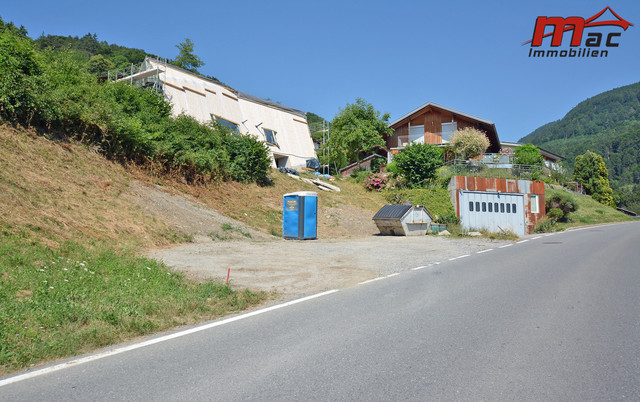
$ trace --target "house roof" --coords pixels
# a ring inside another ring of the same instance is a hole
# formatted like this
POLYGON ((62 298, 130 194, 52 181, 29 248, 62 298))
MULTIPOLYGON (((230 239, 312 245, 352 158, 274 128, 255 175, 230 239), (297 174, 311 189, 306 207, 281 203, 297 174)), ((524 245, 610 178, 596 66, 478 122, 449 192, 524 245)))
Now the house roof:
MULTIPOLYGON (((561 161, 566 159, 566 158, 562 156, 549 151, 539 147, 538 148, 543 156, 555 161, 561 161)), ((517 147, 524 145, 525 144, 520 143, 508 142, 501 142, 501 146, 506 145, 506 146, 517 147)))
POLYGON ((238 91, 237 93, 238 97, 247 100, 267 106, 286 111, 304 118, 306 121, 306 113, 297 109, 292 108, 273 101, 263 99, 253 95, 246 93, 238 91))
POLYGON ((423 105, 410 112, 399 118, 389 124, 390 127, 396 124, 406 118, 423 109, 428 107, 432 107, 447 111, 451 113, 481 122, 485 124, 495 126, 493 122, 462 112, 432 102, 428 102, 423 105))
MULTIPOLYGON (((385 157, 378 154, 372 154, 374 155, 370 155, 364 158, 360 161, 360 164, 376 157, 385 159, 385 157)), ((339 170, 342 172, 351 168, 359 164, 357 163, 359 162, 355 162, 339 170)))
MULTIPOLYGON (((266 100, 250 94, 236 90, 228 85, 219 81, 213 79, 168 63, 164 63, 156 59, 147 57, 150 60, 159 64, 165 64, 167 68, 171 68, 193 76, 197 78, 223 87, 233 92, 240 98, 271 107, 283 110, 302 117, 306 120, 306 113, 302 111, 272 101, 266 100)), ((134 79, 139 78, 134 76, 134 79)), ((130 76, 125 78, 131 78, 130 76)))
POLYGON ((450 108, 432 102, 428 102, 406 114, 387 125, 392 128, 396 125, 416 114, 429 107, 446 111, 454 115, 460 116, 470 120, 474 120, 482 125, 487 129, 486 133, 490 140, 490 151, 499 152, 499 146, 500 142, 495 124, 491 121, 484 119, 450 108))

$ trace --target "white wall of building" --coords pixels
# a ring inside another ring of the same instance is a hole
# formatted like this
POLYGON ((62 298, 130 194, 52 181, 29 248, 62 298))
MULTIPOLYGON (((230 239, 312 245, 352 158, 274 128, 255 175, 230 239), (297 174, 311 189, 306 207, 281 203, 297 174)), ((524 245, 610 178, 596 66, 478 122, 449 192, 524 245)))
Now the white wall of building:
POLYGON ((268 145, 274 158, 273 167, 277 158, 280 163, 292 168, 305 166, 305 161, 316 156, 305 115, 264 103, 260 100, 251 96, 246 96, 228 87, 207 80, 169 65, 148 60, 151 68, 160 68, 159 78, 163 84, 165 95, 173 107, 172 112, 174 116, 185 113, 204 123, 210 122, 212 114, 237 124, 240 134, 253 136, 266 143, 264 128, 276 132, 276 144, 268 145))

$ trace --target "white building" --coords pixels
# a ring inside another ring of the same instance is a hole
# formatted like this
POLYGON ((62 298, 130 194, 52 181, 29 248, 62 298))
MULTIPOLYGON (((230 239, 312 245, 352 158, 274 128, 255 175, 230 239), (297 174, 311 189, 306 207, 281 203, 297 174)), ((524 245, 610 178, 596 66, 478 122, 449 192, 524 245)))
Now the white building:
POLYGON ((270 149, 274 167, 288 167, 293 168, 305 166, 307 159, 316 158, 314 147, 304 112, 241 92, 219 82, 154 59, 147 58, 136 73, 120 79, 146 86, 155 86, 161 89, 165 97, 173 106, 172 113, 176 116, 183 113, 191 116, 203 123, 207 123, 214 119, 220 123, 243 135, 251 135, 265 142, 270 149))

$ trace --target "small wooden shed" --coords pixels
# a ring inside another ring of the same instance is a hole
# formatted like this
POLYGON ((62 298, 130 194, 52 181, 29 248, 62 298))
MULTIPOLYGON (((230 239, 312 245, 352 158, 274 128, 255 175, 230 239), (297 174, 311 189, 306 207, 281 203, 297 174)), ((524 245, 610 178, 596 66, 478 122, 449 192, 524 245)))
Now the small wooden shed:
POLYGON ((425 235, 429 229, 432 217, 428 211, 424 206, 398 205, 385 205, 374 215, 373 219, 382 235, 410 236, 425 235))

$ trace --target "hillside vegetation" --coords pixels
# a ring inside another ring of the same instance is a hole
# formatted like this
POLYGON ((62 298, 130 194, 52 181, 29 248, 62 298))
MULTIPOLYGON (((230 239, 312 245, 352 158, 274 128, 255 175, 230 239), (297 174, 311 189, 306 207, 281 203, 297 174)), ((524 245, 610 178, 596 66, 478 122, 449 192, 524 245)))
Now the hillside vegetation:
POLYGON ((525 143, 529 142, 566 157, 566 165, 572 170, 576 157, 589 150, 603 156, 608 169, 610 182, 617 195, 619 205, 640 212, 640 82, 605 92, 583 101, 570 111, 562 119, 542 126, 520 140, 525 143))

